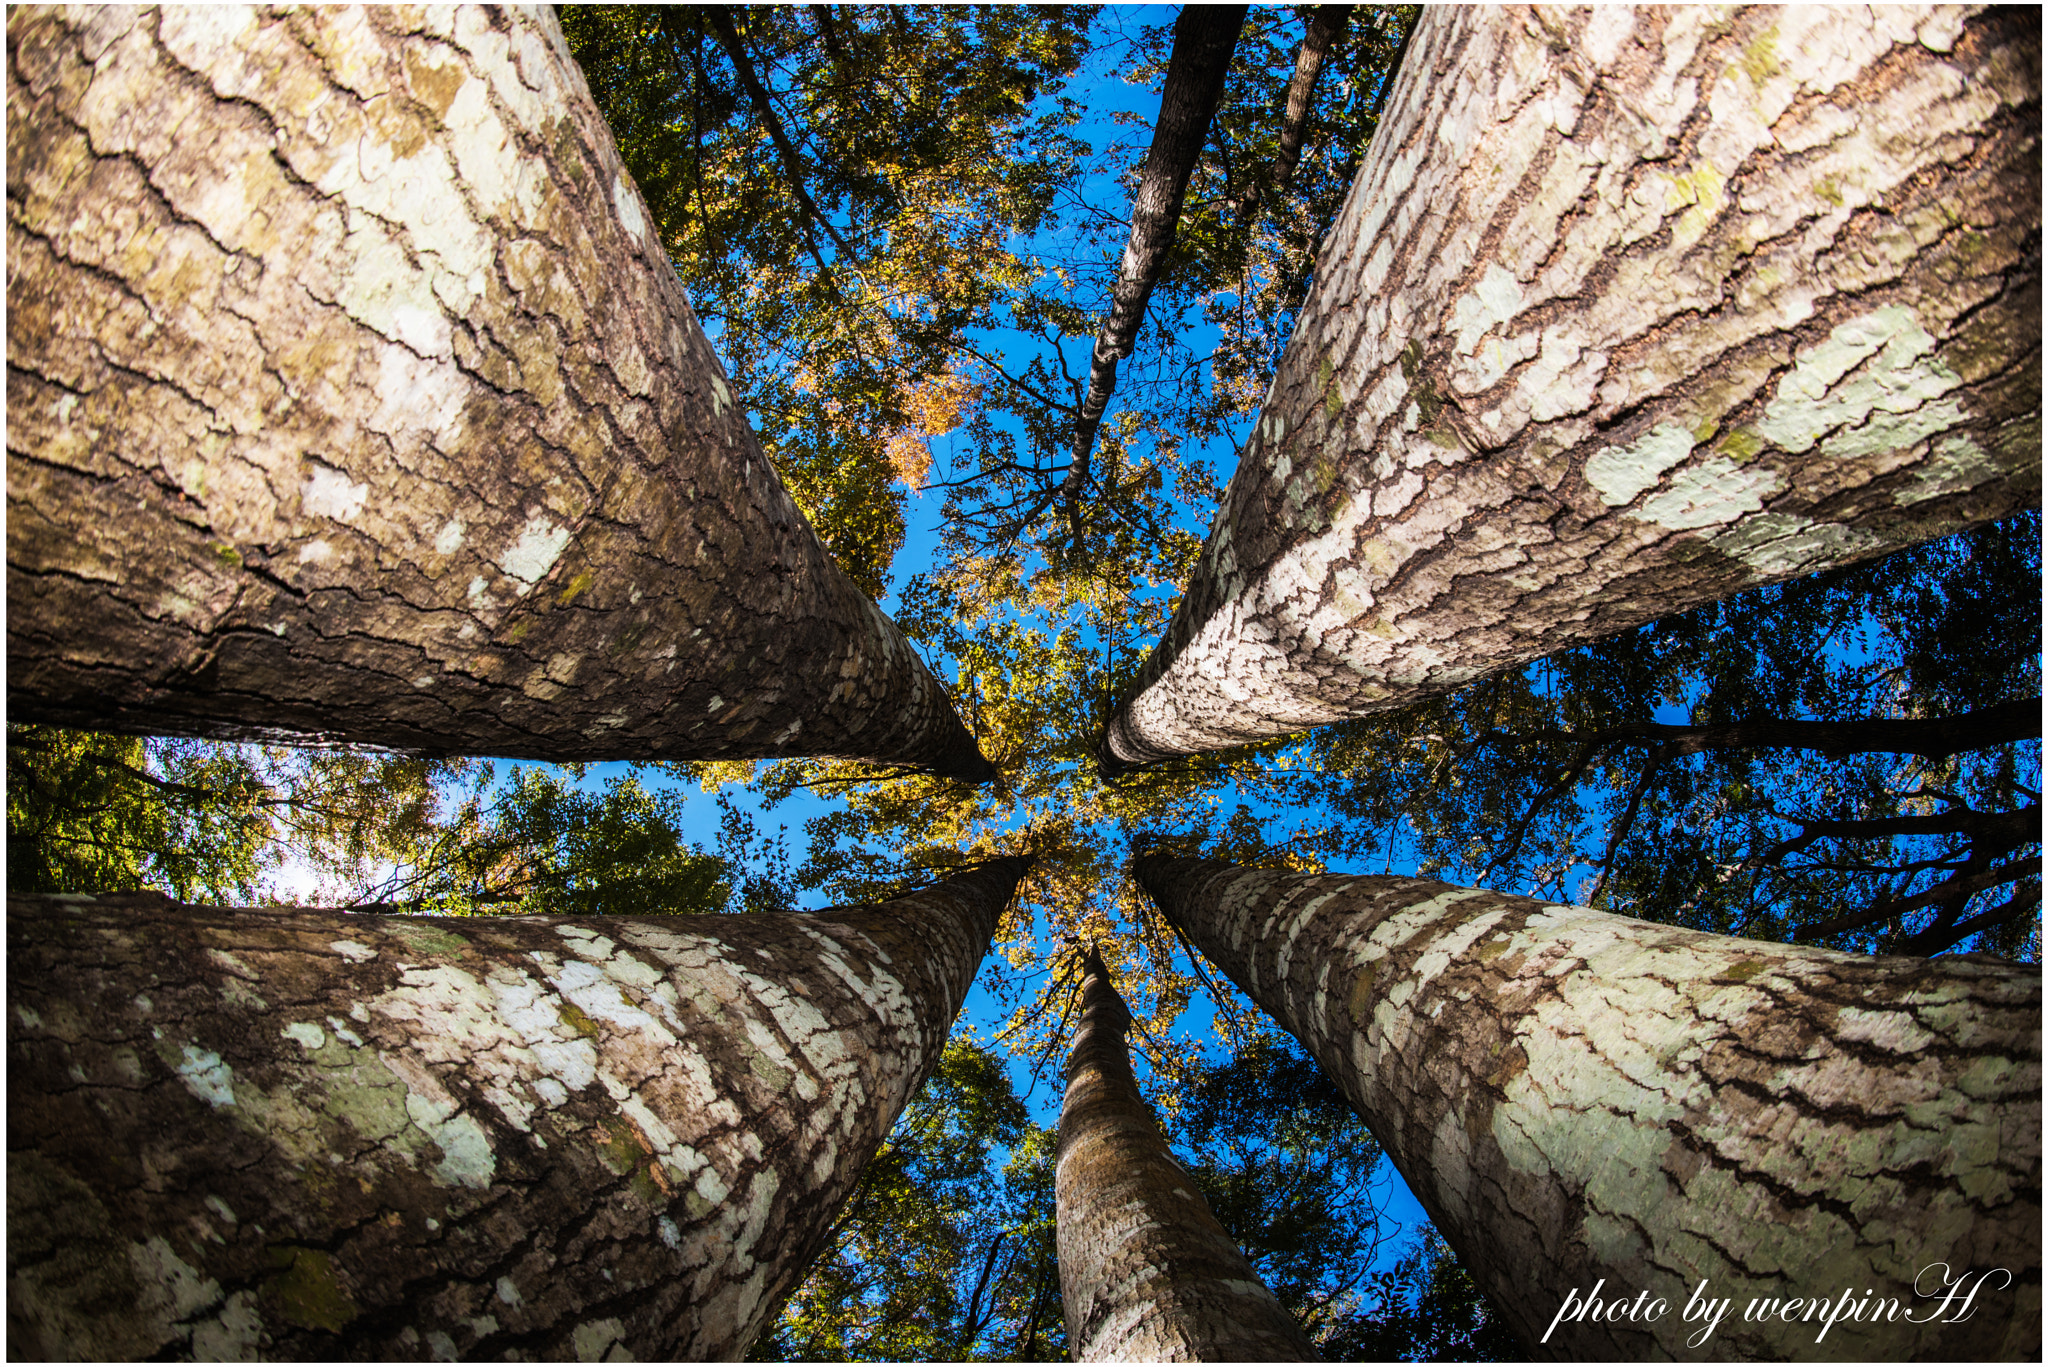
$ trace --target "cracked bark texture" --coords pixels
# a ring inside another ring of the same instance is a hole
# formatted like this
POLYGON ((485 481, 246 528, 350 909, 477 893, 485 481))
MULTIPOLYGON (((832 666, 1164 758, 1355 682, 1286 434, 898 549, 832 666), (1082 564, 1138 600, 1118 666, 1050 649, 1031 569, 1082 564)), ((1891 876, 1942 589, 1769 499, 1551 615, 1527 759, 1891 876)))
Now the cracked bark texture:
POLYGON ((890 903, 803 915, 458 919, 182 906, 150 894, 9 901, 8 1104, 9 1355, 30 1358, 728 1358, 740 1356, 811 1261, 861 1171, 933 1065, 1026 861, 1011 858, 890 903))
POLYGON ((409 751, 567 760, 833 755, 916 765, 979 782, 992 775, 944 693, 893 624, 836 568, 765 459, 548 10, 241 8, 8 12, 8 702, 16 718, 138 732, 356 742, 409 751))
POLYGON ((1056 1181, 1058 1260, 1071 1356, 1077 1361, 1320 1361, 1295 1321, 1266 1287, 1174 1157, 1132 1071, 1126 1040, 1131 1017, 1099 956, 1091 949, 1081 992, 1081 1015, 1066 1062, 1066 1090, 1060 1119, 1056 1181))
POLYGON ((1543 1349, 1560 1357, 1630 1360, 1652 1357, 2038 1360, 2040 1344, 2041 969, 1967 958, 1874 958, 1709 935, 1573 907, 1401 877, 1312 876, 1147 855, 1135 873, 1165 914, 1257 1004, 1298 1037, 1365 1119, 1439 1229, 1528 1342, 1537 1343, 1572 1290, 1633 1301, 1645 1289, 1671 1306, 1657 1323, 1561 1323, 1543 1349), (1744 1322, 1749 1297, 1840 1298, 1845 1290, 1900 1298, 1927 1324, 1837 1322, 1820 1342, 1816 1322, 1744 1322), (1911 1285, 1933 1263, 2013 1274, 2008 1290, 1994 1276, 1965 1323, 1943 1323, 1911 1285), (1700 1349, 1679 1313, 1701 1278, 1736 1308, 1700 1349))
POLYGON ((2032 12, 1923 7, 1613 8, 1428 7, 1413 36, 1383 126, 1322 253, 1313 290, 1175 617, 1109 724, 1101 751, 1108 772, 1403 705, 1495 671, 1706 601, 1949 533, 2037 501, 2040 487, 2040 24, 2032 12))

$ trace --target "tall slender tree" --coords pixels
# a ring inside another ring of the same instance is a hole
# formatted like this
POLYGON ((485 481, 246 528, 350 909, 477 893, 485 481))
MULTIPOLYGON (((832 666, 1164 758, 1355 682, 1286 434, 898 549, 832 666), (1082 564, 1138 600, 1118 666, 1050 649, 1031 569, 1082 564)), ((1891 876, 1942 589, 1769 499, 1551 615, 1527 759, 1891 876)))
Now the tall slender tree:
MULTIPOLYGON (((1297 53, 1294 70, 1286 88, 1277 148, 1270 171, 1272 196, 1278 200, 1287 194, 1300 159, 1316 84, 1331 50, 1343 34, 1353 6, 1343 4, 1315 6, 1297 53)), ((1248 183, 1241 197, 1240 217, 1247 220, 1255 219, 1266 188, 1257 178, 1248 183)))
POLYGON ((1080 504, 1088 488, 1092 453, 1101 421, 1115 387, 1118 363, 1131 355, 1150 299, 1175 240, 1186 189, 1202 151, 1246 13, 1247 6, 1189 4, 1178 17, 1151 145, 1141 166, 1132 205, 1130 238, 1122 257, 1108 315, 1093 346, 1086 387, 1075 410, 1069 449, 1069 467, 1057 490, 1073 539, 1080 541, 1080 504))
POLYGON ((741 1354, 815 1256, 864 1165, 937 1059, 1027 859, 1010 857, 883 905, 777 916, 446 919, 184 906, 153 895, 11 899, 9 911, 9 1355, 41 1358, 497 1356, 718 1358, 741 1354))
POLYGON ((2039 25, 2015 11, 1752 9, 1730 15, 1614 7, 1561 14, 1515 8, 1433 9, 1413 35, 1385 121, 1321 258, 1316 284, 1173 622, 1108 723, 1102 759, 1109 772, 1395 706, 1539 655, 1751 586, 1865 558, 2018 509, 2039 493, 2039 25))
POLYGON ((1836 1309, 1826 1351, 1850 1356, 2037 1357, 2040 1319, 2041 970, 1972 957, 1878 958, 1724 937, 1511 896, 1400 877, 1312 876, 1155 854, 1138 857, 1134 872, 1160 908, 1234 983, 1301 1040, 1359 1112, 1466 1265, 1525 1338, 1566 1356, 1628 1359, 1695 1352, 1775 1358, 1813 1351, 1817 1325, 1799 1315, 1822 1296, 1836 1309), (1639 1294, 1667 1305, 1658 1319, 1587 1315, 1585 1296, 1635 1303, 1639 1294), (1695 1294, 1737 1306, 1705 1339, 1701 1319, 1679 1313, 1695 1294), (1971 1315, 1933 1301, 1958 1282, 1977 1293, 1971 1315), (1742 1307, 1798 1298, 1789 1318, 1751 1318, 1742 1307))
POLYGON ((1125 1037, 1132 1018, 1097 950, 1089 948, 1080 989, 1080 1016, 1066 1064, 1067 1085, 1060 1123, 1057 1182, 1059 1268, 1070 1350, 1076 1361, 1316 1361, 1307 1339, 1222 1227, 1171 1152, 1153 1112, 1138 1089, 1125 1037))
POLYGON ((768 466, 550 14, 292 9, 9 13, 9 705, 18 719, 157 733, 338 739, 418 752, 574 759, 828 754, 905 763, 977 782, 993 776, 938 684, 894 626, 834 566, 768 466))

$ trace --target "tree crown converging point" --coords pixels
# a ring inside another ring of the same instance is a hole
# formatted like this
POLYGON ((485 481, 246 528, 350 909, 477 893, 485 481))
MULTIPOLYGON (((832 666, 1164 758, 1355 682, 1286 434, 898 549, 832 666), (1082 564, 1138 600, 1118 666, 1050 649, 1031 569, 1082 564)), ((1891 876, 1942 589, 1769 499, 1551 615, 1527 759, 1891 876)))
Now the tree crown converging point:
MULTIPOLYGON (((90 81, 157 104, 110 126, 90 103, 20 146, 10 234, 10 702, 10 891, 167 890, 186 902, 310 901, 383 914, 839 913, 989 875, 1005 854, 1033 855, 967 1018, 839 1218, 760 1351, 786 1356, 1036 1356, 1069 1344, 1054 1248, 1054 1145, 1036 1085, 1067 1045, 1090 955, 1128 1002, 1138 1081, 1222 1226, 1326 1354, 1509 1349, 1457 1258, 1337 1233, 1389 1168, 1333 1160, 1368 1101, 1293 1085, 1330 1067, 1305 1026, 1244 989, 1206 930, 1150 897, 1126 868, 1201 857, 1269 876, 1411 874, 1706 933, 1849 952, 2038 959, 2038 390, 2028 310, 2038 284, 2037 39, 1995 14, 1451 15, 1331 5, 1308 11, 1189 7, 1177 17, 1030 9, 572 10, 547 21, 311 13, 10 21, 11 106, 62 111, 90 81), (248 182, 202 194, 169 130, 205 126, 248 182), (329 95, 317 129, 260 84, 290 65, 329 95), (242 331, 314 259, 316 310, 242 331), (1869 81, 1809 81, 1802 61, 1862 52, 1869 81), (58 210, 66 193, 119 207, 98 238, 58 210), (108 245, 151 214, 153 278, 108 245), (503 164, 440 141, 462 126, 502 133, 503 164), (1263 1133, 1219 1119, 1217 1096, 1269 1101, 1263 1133), (1644 87, 1625 53, 1660 53, 1687 77, 1644 87), (352 294, 372 246, 413 272, 352 294), (385 57, 342 81, 319 65, 354 43, 385 57), (142 396, 160 398, 152 446, 120 437, 142 396), (340 129, 391 163, 322 159, 340 129), (312 735, 388 748, 306 751, 273 743, 312 735)), ((344 1315, 311 1256, 291 1252, 268 1292, 321 1323, 344 1315)), ((179 1095, 226 1095, 233 1061, 198 1041, 179 1095)))

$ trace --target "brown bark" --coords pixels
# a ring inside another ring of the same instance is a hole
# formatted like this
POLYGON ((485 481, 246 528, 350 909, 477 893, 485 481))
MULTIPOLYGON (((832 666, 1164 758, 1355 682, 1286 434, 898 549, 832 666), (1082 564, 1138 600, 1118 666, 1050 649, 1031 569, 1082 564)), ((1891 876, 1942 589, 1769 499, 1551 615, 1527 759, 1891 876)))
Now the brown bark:
POLYGON ((1558 1356, 1637 1360, 1650 1356, 2038 1359, 2040 1343, 2040 968, 1992 961, 1866 957, 1702 934, 1582 909, 1400 877, 1310 876, 1148 855, 1135 873, 1166 915, 1251 998, 1299 1038, 1365 1119, 1439 1229, 1522 1335, 1558 1356), (1752 1298, 1840 1300, 1847 1288, 1854 1308, 1869 1295, 1900 1298, 1921 1323, 1839 1319, 1822 1337, 1818 1321, 1745 1319, 1752 1298), (1583 1298, 1603 1279, 1602 1301, 1664 1298, 1662 1318, 1551 1324, 1574 1290, 1583 1298), (1913 1293, 1933 1286, 1936 1264, 1991 1275, 1963 1323, 1913 1293), (1701 1345, 1682 1310, 1701 1281, 1735 1309, 1701 1345))
POLYGON ((1299 1327, 1257 1275, 1172 1155, 1151 1108, 1138 1090, 1125 1039, 1131 1017, 1098 954, 1090 950, 1081 991, 1081 1013, 1066 1064, 1067 1085, 1060 1122, 1056 1186, 1058 1257, 1070 1352, 1075 1361, 1319 1361, 1299 1327))
MULTIPOLYGON (((1330 51, 1344 32, 1352 5, 1322 5, 1315 8, 1298 52, 1294 71, 1286 91, 1280 136, 1271 175, 1274 199, 1285 197, 1299 162, 1316 83, 1330 51)), ((1260 181, 1255 177, 1249 182, 1238 214, 1246 223, 1256 219, 1262 198, 1260 181)))
POLYGON ((1132 354, 1148 301, 1174 242, 1186 188, 1202 152, 1248 6, 1188 4, 1179 13, 1152 142, 1142 166, 1132 208, 1130 238, 1120 264, 1109 314, 1093 347, 1088 388, 1076 412, 1070 448, 1070 466, 1060 488, 1070 523, 1078 524, 1079 501, 1085 491, 1094 442, 1116 382, 1118 362, 1132 354))
POLYGON ((11 1357, 712 1358, 739 1356, 806 1268, 863 1167, 934 1063, 1026 861, 1011 858, 887 904, 807 915, 437 918, 181 906, 151 895, 11 899, 9 925, 9 1349, 11 1357))
POLYGON ((15 717, 123 731, 360 742, 402 750, 566 760, 831 755, 906 763, 981 782, 992 773, 909 643, 833 564, 767 464, 549 13, 319 8, 9 11, 8 700, 15 717))
POLYGON ((1880 554, 2027 506, 2039 492, 2039 25, 2030 14, 1922 8, 1635 9, 1433 8, 1424 11, 1368 158, 1320 258, 1314 288, 1174 620, 1107 728, 1103 756, 1108 772, 1399 706, 1497 670, 1749 587, 1880 554))

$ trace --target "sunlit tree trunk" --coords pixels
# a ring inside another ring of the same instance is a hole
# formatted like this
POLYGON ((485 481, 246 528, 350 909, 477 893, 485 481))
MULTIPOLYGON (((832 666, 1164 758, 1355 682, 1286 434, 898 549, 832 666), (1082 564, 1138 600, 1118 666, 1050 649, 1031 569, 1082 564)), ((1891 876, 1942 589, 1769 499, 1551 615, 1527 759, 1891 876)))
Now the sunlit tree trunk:
MULTIPOLYGON (((1285 198, 1300 160, 1318 78, 1330 52, 1343 36, 1352 6, 1327 4, 1314 7, 1297 54, 1294 72, 1286 89, 1277 149, 1270 175, 1275 201, 1285 198)), ((1261 209, 1262 189, 1259 177, 1251 176, 1237 212, 1241 225, 1253 222, 1261 209)))
POLYGON ((810 1262, 864 1165, 935 1062, 1026 860, 1009 858, 890 903, 809 914, 608 918, 435 918, 182 906, 148 894, 10 901, 8 1057, 10 1357, 541 1358, 701 1359, 739 1356, 810 1262))
POLYGON ((8 703, 16 718, 152 733, 320 738, 424 752, 572 759, 833 755, 904 763, 978 781, 991 775, 943 692, 896 628, 835 567, 767 464, 548 11, 197 8, 8 13, 8 703))
POLYGON ((1201 156, 1248 7, 1229 5, 1185 5, 1175 23, 1173 47, 1162 87, 1160 108, 1132 202, 1130 234, 1112 293, 1111 310, 1093 347, 1087 388, 1076 411, 1069 452, 1070 467, 1059 489, 1077 539, 1080 501, 1086 489, 1094 442, 1116 384, 1118 363, 1132 354, 1148 303, 1174 243, 1187 186, 1201 156))
POLYGON ((1109 772, 1398 706, 1494 671, 1712 599, 1958 530, 2033 503, 2039 492, 2039 22, 2032 12, 1908 6, 1544 10, 1445 6, 1425 10, 1365 165, 1321 254, 1313 290, 1172 624, 1109 723, 1103 757, 1109 772))
POLYGON ((1299 1327, 1265 1286, 1172 1155, 1151 1108, 1138 1090, 1125 1039, 1131 1017, 1099 957, 1091 949, 1081 993, 1081 1016, 1067 1060, 1067 1085, 1060 1123, 1056 1187, 1059 1267, 1070 1351, 1075 1361, 1299 1361, 1317 1358, 1299 1327))
POLYGON ((1522 1335, 1560 1357, 1635 1360, 1653 1356, 2037 1359, 2040 1345, 2041 970, 1974 958, 1875 958, 1715 936, 1587 910, 1401 877, 1312 876, 1150 855, 1137 860, 1136 875, 1167 916, 1252 999, 1298 1037, 1366 1120, 1440 1230, 1522 1335), (1823 1337, 1824 1319, 1745 1320, 1752 1298, 1842 1300, 1851 1303, 1823 1337), (1599 1282, 1602 1302, 1665 1299, 1662 1318, 1552 1320, 1599 1282), (1687 1344, 1706 1324, 1682 1313, 1701 1283, 1735 1309, 1700 1347, 1687 1344), (1942 1276, 1984 1278, 1968 1319, 1935 1311, 1942 1276), (1919 1322, 1871 1322, 1869 1296, 1899 1298, 1919 1322))

